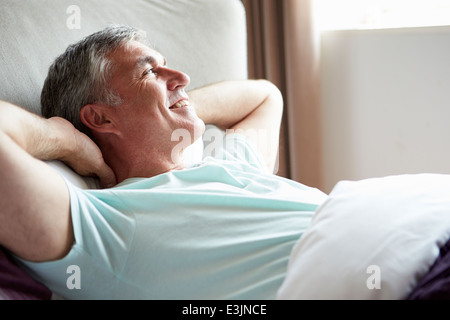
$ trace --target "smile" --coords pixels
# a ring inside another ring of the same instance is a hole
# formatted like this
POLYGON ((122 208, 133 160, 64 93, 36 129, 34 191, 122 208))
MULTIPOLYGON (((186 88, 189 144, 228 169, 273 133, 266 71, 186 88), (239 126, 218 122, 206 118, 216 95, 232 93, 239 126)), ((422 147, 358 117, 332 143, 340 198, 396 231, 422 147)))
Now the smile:
POLYGON ((189 102, 186 100, 182 100, 178 102, 171 106, 169 109, 176 109, 184 107, 189 106, 189 102))

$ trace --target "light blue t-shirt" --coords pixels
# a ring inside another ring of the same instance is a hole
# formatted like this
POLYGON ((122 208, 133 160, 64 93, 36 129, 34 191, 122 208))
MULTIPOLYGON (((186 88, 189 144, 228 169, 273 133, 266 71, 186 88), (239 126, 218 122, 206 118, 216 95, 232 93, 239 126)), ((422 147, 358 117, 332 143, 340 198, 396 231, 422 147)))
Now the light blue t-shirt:
POLYGON ((272 174, 264 173, 259 154, 244 136, 234 134, 224 137, 223 148, 218 148, 215 155, 207 157, 201 162, 187 169, 165 173, 151 178, 131 178, 110 189, 98 190, 82 190, 68 183, 70 194, 72 219, 75 237, 75 243, 67 256, 57 261, 38 263, 24 262, 34 275, 54 292, 67 299, 274 299, 277 291, 284 279, 291 250, 302 234, 309 226, 313 214, 327 196, 320 191, 272 174))

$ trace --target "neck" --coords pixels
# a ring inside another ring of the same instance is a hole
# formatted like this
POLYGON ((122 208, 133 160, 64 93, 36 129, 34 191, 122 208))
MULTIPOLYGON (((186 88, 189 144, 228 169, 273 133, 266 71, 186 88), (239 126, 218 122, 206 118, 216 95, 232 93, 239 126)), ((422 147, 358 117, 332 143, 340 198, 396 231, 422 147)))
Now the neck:
POLYGON ((174 156, 169 152, 155 149, 151 150, 139 150, 129 146, 124 148, 120 147, 105 147, 101 148, 105 162, 109 165, 116 175, 117 183, 119 183, 129 178, 138 177, 149 178, 170 171, 184 169, 185 165, 182 159, 182 154, 174 156))

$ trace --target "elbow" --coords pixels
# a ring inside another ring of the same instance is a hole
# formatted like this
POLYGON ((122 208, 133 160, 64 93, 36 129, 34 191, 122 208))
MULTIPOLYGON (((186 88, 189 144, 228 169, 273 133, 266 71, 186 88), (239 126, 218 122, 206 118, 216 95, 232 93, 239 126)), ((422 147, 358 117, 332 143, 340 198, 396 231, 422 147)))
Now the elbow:
POLYGON ((282 93, 278 86, 276 85, 272 82, 268 80, 264 79, 265 80, 259 80, 264 87, 264 91, 265 90, 267 95, 265 100, 270 101, 269 105, 271 106, 272 112, 280 118, 282 116, 284 108, 284 101, 282 93))

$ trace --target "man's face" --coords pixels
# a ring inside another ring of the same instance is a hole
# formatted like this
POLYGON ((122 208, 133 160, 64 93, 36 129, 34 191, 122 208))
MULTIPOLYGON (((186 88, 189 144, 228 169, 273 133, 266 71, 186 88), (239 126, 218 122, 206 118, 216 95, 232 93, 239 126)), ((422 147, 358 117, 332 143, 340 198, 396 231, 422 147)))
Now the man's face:
POLYGON ((171 141, 174 130, 179 129, 186 129, 192 137, 192 142, 202 134, 205 128, 203 121, 198 118, 193 107, 189 103, 188 97, 184 90, 190 80, 187 75, 179 71, 168 68, 165 59, 161 54, 138 42, 132 40, 126 47, 122 47, 112 53, 109 57, 114 65, 112 79, 112 87, 120 96, 124 102, 114 109, 116 124, 123 138, 142 147, 151 146, 152 150, 165 151, 169 152, 178 142, 171 141))

